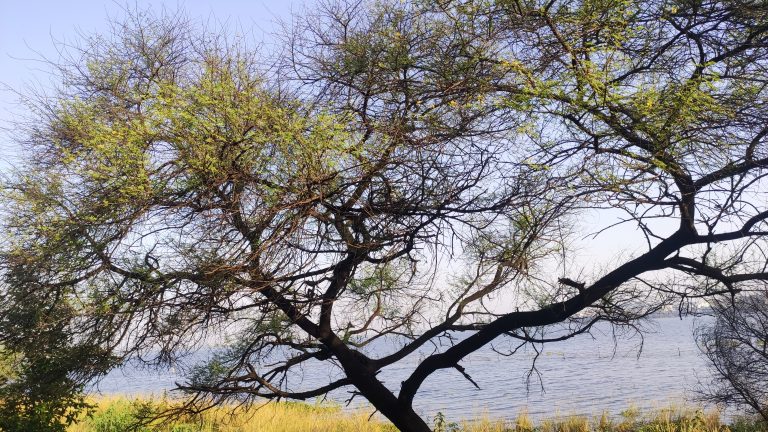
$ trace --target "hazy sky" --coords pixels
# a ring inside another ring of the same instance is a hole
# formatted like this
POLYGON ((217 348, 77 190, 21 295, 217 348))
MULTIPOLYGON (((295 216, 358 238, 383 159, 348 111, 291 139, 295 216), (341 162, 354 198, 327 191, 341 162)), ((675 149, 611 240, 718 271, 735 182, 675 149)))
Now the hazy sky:
MULTIPOLYGON (((105 33, 110 17, 120 19, 125 13, 126 4, 130 7, 177 10, 182 7, 192 19, 225 23, 253 33, 254 40, 269 43, 271 32, 277 30, 277 22, 281 19, 289 19, 292 13, 298 13, 318 0, 219 0, 215 1, 191 0, 185 1, 110 0, 0 0, 0 171, 6 171, 18 156, 19 150, 10 137, 13 130, 13 120, 21 116, 25 109, 18 104, 18 96, 14 91, 27 92, 26 86, 44 87, 52 80, 40 58, 45 57, 55 61, 57 57, 56 42, 75 42, 84 34, 105 33)), ((604 259, 627 247, 627 239, 637 235, 632 227, 627 226, 602 236, 597 242, 601 247, 594 248, 594 242, 587 242, 590 246, 580 252, 579 262, 588 263, 599 257, 604 259)), ((616 213, 589 215, 590 223, 598 226, 616 218, 616 213)))
POLYGON ((83 34, 106 32, 109 17, 120 19, 127 5, 131 7, 159 9, 164 7, 171 10, 183 7, 191 18, 207 21, 212 20, 233 25, 252 32, 257 40, 269 41, 269 33, 276 29, 276 21, 290 17, 292 11, 299 11, 314 0, 221 0, 214 1, 190 0, 186 1, 94 0, 0 0, 0 158, 6 161, 14 158, 18 150, 9 137, 13 127, 12 121, 24 111, 18 104, 18 96, 13 91, 23 91, 28 85, 43 86, 51 80, 44 63, 39 61, 42 56, 56 60, 56 42, 74 42, 83 34))

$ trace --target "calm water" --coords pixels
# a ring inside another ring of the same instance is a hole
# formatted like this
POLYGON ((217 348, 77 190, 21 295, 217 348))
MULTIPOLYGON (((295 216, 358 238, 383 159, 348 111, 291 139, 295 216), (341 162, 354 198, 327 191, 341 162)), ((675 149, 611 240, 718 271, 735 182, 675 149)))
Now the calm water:
MULTIPOLYGON (((488 347, 465 359, 462 364, 482 389, 477 389, 454 369, 437 372, 424 383, 415 403, 421 414, 431 416, 438 411, 449 413, 452 419, 467 418, 480 414, 512 418, 525 409, 534 418, 550 417, 554 414, 596 414, 606 410, 615 415, 630 405, 645 408, 684 403, 691 397, 699 379, 706 381, 708 370, 693 340, 692 330, 696 322, 692 319, 681 320, 677 317, 660 317, 651 321, 651 331, 645 334, 642 350, 639 352, 640 338, 614 340, 608 326, 599 327, 593 334, 547 345, 535 362, 541 378, 525 379, 536 354, 531 350, 518 352, 512 357, 501 356, 488 347)), ((158 372, 127 367, 107 375, 98 386, 101 393, 156 394, 174 388, 174 383, 182 379, 172 371, 158 372)), ((413 355, 395 367, 385 369, 380 376, 389 387, 396 389, 417 364, 420 355, 413 355)), ((317 382, 318 376, 327 379, 332 375, 326 366, 318 363, 315 368, 307 368, 305 376, 292 377, 295 388, 306 388, 317 382)), ((331 398, 341 402, 349 397, 345 391, 332 393, 331 398)))

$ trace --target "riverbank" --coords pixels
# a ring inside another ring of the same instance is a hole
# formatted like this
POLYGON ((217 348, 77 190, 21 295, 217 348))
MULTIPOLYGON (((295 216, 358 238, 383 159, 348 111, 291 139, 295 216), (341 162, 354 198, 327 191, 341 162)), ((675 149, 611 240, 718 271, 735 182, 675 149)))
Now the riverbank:
MULTIPOLYGON (((519 413, 514 421, 495 420, 486 416, 471 420, 454 420, 450 413, 440 414, 430 420, 436 431, 443 432, 684 432, 768 432, 768 427, 755 421, 739 417, 731 424, 725 425, 718 412, 712 411, 706 412, 690 408, 671 407, 644 413, 631 408, 612 418, 605 414, 593 416, 556 416, 535 424, 526 413, 519 413)), ((343 411, 339 405, 282 402, 268 404, 248 410, 240 408, 216 408, 199 415, 188 415, 166 424, 156 422, 144 428, 139 432, 363 432, 396 432, 395 428, 390 424, 370 415, 371 410, 343 411)), ((131 399, 119 397, 106 397, 95 400, 97 407, 91 417, 83 420, 70 428, 67 432, 124 432, 130 429, 142 415, 157 413, 171 406, 172 402, 162 399, 131 399)))

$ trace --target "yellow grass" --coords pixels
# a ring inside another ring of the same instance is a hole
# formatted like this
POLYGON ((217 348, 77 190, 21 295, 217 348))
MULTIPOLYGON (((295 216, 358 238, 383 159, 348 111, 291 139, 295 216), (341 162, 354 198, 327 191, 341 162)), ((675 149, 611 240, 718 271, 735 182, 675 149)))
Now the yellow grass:
MULTIPOLYGON (((721 424, 719 413, 678 407, 667 407, 644 414, 635 408, 626 409, 620 416, 612 417, 605 413, 592 417, 572 415, 555 417, 535 423, 526 412, 522 412, 512 421, 493 419, 485 414, 474 420, 456 421, 440 414, 434 429, 443 432, 768 432, 768 428, 756 421, 741 419, 730 425, 721 424)), ((266 404, 249 409, 222 407, 210 410, 201 415, 181 417, 169 424, 156 423, 137 431, 144 432, 377 432, 396 432, 395 427, 378 417, 370 417, 371 409, 350 412, 344 411, 337 405, 282 402, 266 404)), ((154 412, 169 407, 173 403, 161 398, 130 399, 123 397, 102 397, 94 401, 98 407, 90 418, 85 418, 76 425, 71 427, 68 432, 123 432, 133 425, 141 412, 154 412)))
MULTIPOLYGON (((179 432, 352 432, 392 432, 397 430, 391 425, 376 418, 369 420, 370 412, 342 412, 341 406, 327 404, 282 403, 270 403, 248 409, 228 407, 215 408, 197 416, 185 416, 168 424, 155 423, 138 431, 179 432)), ((95 400, 98 407, 92 416, 69 428, 67 432, 122 432, 135 423, 138 413, 169 406, 169 402, 159 399, 133 399, 109 397, 95 400)))

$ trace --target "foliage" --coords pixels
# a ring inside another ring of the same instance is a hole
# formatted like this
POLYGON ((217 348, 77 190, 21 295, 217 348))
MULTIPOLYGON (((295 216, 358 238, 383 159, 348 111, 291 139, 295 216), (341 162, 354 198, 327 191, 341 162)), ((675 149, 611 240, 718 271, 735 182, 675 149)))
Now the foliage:
POLYGON ((455 432, 459 431, 459 427, 458 423, 452 422, 448 422, 445 416, 442 412, 438 411, 435 416, 433 420, 433 432, 455 432))
POLYGON ((79 393, 83 388, 66 377, 67 368, 58 364, 59 357, 31 360, 25 357, 14 356, 13 363, 14 374, 10 377, 6 376, 0 381, 0 431, 12 432, 21 431, 39 432, 52 431, 63 431, 76 420, 79 414, 91 408, 79 393))
POLYGON ((402 431, 430 430, 414 405, 423 382, 437 370, 452 369, 478 387, 462 360, 489 343, 511 355, 523 344, 547 343, 586 334, 596 321, 609 321, 620 329, 636 329, 640 319, 675 304, 683 314, 703 300, 735 295, 765 283, 767 216, 764 196, 767 159, 766 71, 768 60, 768 6, 762 1, 689 2, 685 1, 338 1, 327 1, 295 20, 276 59, 269 63, 241 39, 203 31, 180 15, 132 14, 108 36, 96 36, 69 50, 71 56, 56 67, 63 84, 31 106, 33 118, 21 140, 28 162, 5 181, 3 268, 0 341, 44 371, 48 354, 62 367, 59 377, 73 393, 113 365, 135 358, 152 365, 171 363, 190 350, 215 340, 231 342, 208 366, 198 367, 181 388, 192 396, 184 407, 194 413, 230 402, 247 403, 259 398, 307 400, 344 387, 365 398, 402 431), (593 269, 574 256, 604 247, 583 234, 616 232, 636 247, 593 269), (420 359, 399 387, 388 387, 378 378, 381 371, 414 356, 420 359), (320 369, 328 380, 311 389, 288 378, 320 369))
POLYGON ((113 365, 100 363, 109 361, 109 356, 104 357, 100 348, 74 342, 76 337, 64 331, 67 309, 60 304, 46 309, 43 302, 35 302, 28 296, 25 304, 20 304, 12 311, 7 312, 0 323, 4 337, 5 347, 2 351, 3 372, 0 378, 0 430, 8 432, 49 432, 64 431, 68 425, 72 424, 81 412, 88 412, 92 407, 83 397, 82 392, 84 384, 78 377, 91 376, 99 371, 107 370, 113 365))

